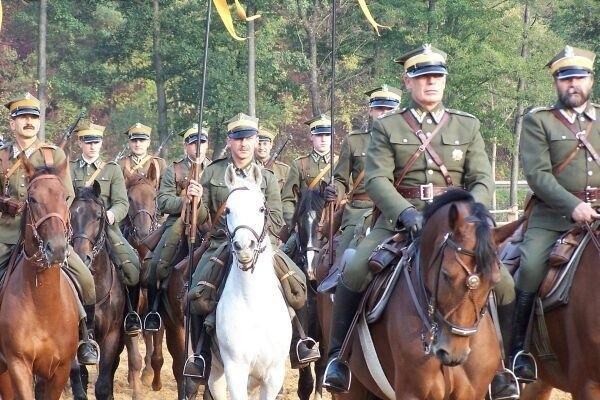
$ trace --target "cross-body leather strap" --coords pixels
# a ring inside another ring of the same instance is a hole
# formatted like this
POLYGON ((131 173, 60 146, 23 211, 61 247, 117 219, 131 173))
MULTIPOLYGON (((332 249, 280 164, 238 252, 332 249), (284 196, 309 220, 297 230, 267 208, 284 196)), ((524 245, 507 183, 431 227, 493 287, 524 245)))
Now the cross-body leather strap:
POLYGON ((320 181, 326 173, 330 170, 331 166, 337 162, 338 158, 337 156, 334 156, 333 161, 327 164, 323 169, 311 182, 308 187, 309 190, 315 187, 320 181))
POLYGON ((101 161, 98 166, 96 170, 85 183, 84 186, 86 187, 90 187, 93 183, 95 179, 100 173, 106 164, 107 163, 105 163, 101 161))
POLYGON ((595 150, 587 140, 587 137, 591 131, 592 125, 592 121, 589 121, 584 131, 579 132, 573 123, 572 125, 558 109, 553 109, 552 112, 557 119, 562 122, 577 139, 579 143, 567 157, 558 165, 552 171, 555 176, 560 174, 564 169, 574 158, 581 148, 585 147, 591 155, 595 162, 600 165, 600 158, 595 150))

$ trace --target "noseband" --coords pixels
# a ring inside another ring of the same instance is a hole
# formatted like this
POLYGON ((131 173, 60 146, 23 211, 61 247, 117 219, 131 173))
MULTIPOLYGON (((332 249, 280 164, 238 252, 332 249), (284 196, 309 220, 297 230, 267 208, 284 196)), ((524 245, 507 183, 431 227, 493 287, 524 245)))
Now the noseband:
MULTIPOLYGON (((57 218, 61 222, 67 243, 68 243, 71 236, 71 227, 59 213, 49 213, 37 220, 31 209, 31 199, 30 194, 32 185, 36 182, 43 180, 55 180, 59 185, 63 185, 62 181, 55 175, 44 174, 36 177, 30 181, 27 188, 28 196, 25 202, 25 207, 26 213, 31 222, 26 222, 27 224, 32 230, 33 235, 37 243, 37 251, 29 257, 23 249, 24 258, 29 262, 33 262, 41 266, 42 269, 46 269, 52 267, 45 251, 45 243, 38 231, 42 224, 52 218, 57 218)), ((62 265, 66 263, 66 257, 61 264, 62 265)))
MULTIPOLYGON (((237 225, 231 233, 228 229, 227 235, 229 239, 232 252, 237 256, 237 252, 234 246, 234 237, 239 230, 244 229, 250 231, 256 240, 256 246, 253 252, 252 262, 250 264, 244 265, 239 261, 238 266, 242 271, 246 271, 250 270, 253 274, 258 257, 266 249, 266 245, 262 245, 267 233, 267 217, 268 211, 265 203, 261 209, 264 217, 264 221, 262 230, 260 234, 257 233, 255 229, 247 225, 237 225)), ((231 190, 229 195, 238 190, 251 190, 246 187, 239 187, 231 190)), ((226 215, 229 211, 227 209, 226 215)))

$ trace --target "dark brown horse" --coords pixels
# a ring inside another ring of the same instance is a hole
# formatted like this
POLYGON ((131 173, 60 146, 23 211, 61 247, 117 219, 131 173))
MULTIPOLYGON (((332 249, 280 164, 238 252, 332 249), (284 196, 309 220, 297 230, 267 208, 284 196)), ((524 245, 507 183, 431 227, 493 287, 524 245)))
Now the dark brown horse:
MULTIPOLYGON (((499 363, 500 352, 494 328, 486 308, 489 294, 500 276, 495 247, 513 232, 515 225, 494 229, 491 216, 482 204, 475 203, 468 191, 452 190, 437 198, 425 213, 425 224, 419 239, 414 243, 407 258, 396 268, 403 268, 382 315, 365 330, 355 331, 351 345, 350 366, 353 376, 350 392, 339 398, 366 399, 370 393, 379 398, 412 399, 483 399, 499 363), (366 363, 364 354, 374 356, 366 363), (373 348, 368 345, 368 338, 373 340, 373 348)), ((330 310, 325 307, 327 312, 321 320, 329 326, 330 310)), ((319 298, 321 305, 329 301, 328 295, 319 298)))
POLYGON ((521 399, 533 399, 548 400, 553 387, 571 393, 574 400, 600 399, 600 317, 598 311, 600 304, 600 295, 597 291, 598 282, 600 282, 600 250, 591 239, 584 249, 571 286, 568 304, 553 309, 544 313, 551 350, 542 358, 534 345, 532 350, 536 358, 538 369, 538 380, 526 386, 522 392, 521 399))
MULTIPOLYGON (((96 307, 96 322, 95 329, 96 339, 100 347, 100 358, 98 378, 95 385, 96 399, 112 399, 114 376, 119 363, 119 356, 124 347, 123 319, 124 321, 126 295, 124 287, 117 275, 118 273, 110 259, 107 248, 106 235, 106 209, 100 193, 100 186, 96 181, 92 187, 81 187, 76 189, 76 195, 71 207, 71 223, 73 231, 73 249, 90 269, 94 278, 97 300, 96 307)), ((84 378, 84 389, 87 385, 87 370, 82 366, 82 374, 84 378)))
POLYGON ((69 179, 66 170, 68 162, 55 168, 44 168, 36 170, 25 157, 20 156, 29 181, 21 228, 23 243, 15 264, 7 273, 6 282, 3 288, 0 309, 0 370, 3 375, 0 379, 0 399, 15 399, 34 399, 34 376, 36 381, 36 399, 59 399, 69 376, 71 363, 75 356, 78 342, 78 322, 77 301, 73 290, 61 268, 66 262, 70 231, 67 192, 63 184, 63 179, 69 179), (9 375, 11 385, 7 385, 9 375))

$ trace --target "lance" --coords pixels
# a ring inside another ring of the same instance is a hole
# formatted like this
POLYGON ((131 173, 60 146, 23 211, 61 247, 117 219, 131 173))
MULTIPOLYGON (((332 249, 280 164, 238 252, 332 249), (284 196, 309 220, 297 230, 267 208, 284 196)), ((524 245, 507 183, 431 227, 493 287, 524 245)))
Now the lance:
MULTIPOLYGON (((207 0, 207 7, 204 43, 204 49, 202 67, 200 97, 198 121, 198 135, 200 135, 203 125, 206 85, 209 39, 212 7, 212 0, 207 0)), ((191 288, 193 272, 193 256, 196 244, 197 220, 198 218, 197 209, 200 199, 197 195, 193 199, 190 212, 191 216, 190 220, 191 224, 188 237, 189 243, 188 266, 188 288, 191 288)), ((190 320, 190 306, 188 301, 185 308, 186 312, 184 323, 185 325, 185 335, 184 356, 187 360, 189 350, 190 320)), ((198 180, 200 174, 201 154, 200 150, 201 146, 198 139, 197 144, 193 174, 193 179, 198 180)), ((186 400, 187 379, 184 379, 182 400, 186 400)))
MULTIPOLYGON (((331 124, 332 128, 331 132, 330 155, 330 159, 332 164, 330 170, 330 184, 334 184, 334 164, 335 120, 335 67, 337 55, 336 36, 336 27, 337 23, 336 18, 336 6, 337 0, 332 0, 331 39, 331 90, 331 109, 330 113, 331 117, 331 124)), ((334 215, 336 202, 333 201, 328 204, 328 220, 329 224, 328 241, 328 264, 330 268, 333 265, 334 261, 333 253, 334 219, 334 215)))

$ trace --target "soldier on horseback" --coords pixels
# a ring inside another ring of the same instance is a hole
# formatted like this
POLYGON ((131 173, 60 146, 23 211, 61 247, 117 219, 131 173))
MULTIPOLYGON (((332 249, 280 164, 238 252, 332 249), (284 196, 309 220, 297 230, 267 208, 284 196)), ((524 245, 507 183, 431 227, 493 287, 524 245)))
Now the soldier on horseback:
MULTIPOLYGON (((128 289, 128 312, 125 318, 125 334, 132 336, 137 335, 141 330, 141 320, 136 311, 139 297, 136 288, 138 284, 140 267, 139 260, 136 252, 125 238, 119 228, 119 224, 127 215, 129 204, 123 174, 118 164, 112 161, 106 162, 102 161, 100 155, 105 127, 89 122, 78 127, 76 131, 78 138, 78 145, 82 152, 81 156, 71 162, 71 175, 74 187, 92 186, 95 180, 100 184, 101 196, 106 207, 107 235, 111 259, 119 272, 119 276, 128 289)), ((94 312, 92 306, 85 310, 90 314, 94 312)), ((93 323, 88 326, 91 335, 93 331, 93 323)))
MULTIPOLYGON (((0 172, 0 182, 2 190, 0 205, 0 276, 4 276, 11 256, 14 251, 18 251, 18 242, 21 232, 21 223, 22 219, 21 206, 27 195, 27 184, 24 180, 23 167, 18 158, 20 153, 24 152, 29 161, 35 166, 51 166, 59 164, 65 161, 66 157, 63 151, 55 146, 40 141, 37 136, 40 126, 40 101, 29 93, 25 93, 4 105, 10 110, 10 128, 16 138, 14 143, 7 143, 0 148, 0 158, 2 165, 0 172)), ((72 276, 76 278, 81 288, 83 305, 86 312, 86 322, 80 322, 81 342, 77 351, 78 360, 81 364, 92 365, 98 363, 98 345, 85 333, 86 323, 88 327, 94 323, 94 314, 93 310, 96 302, 96 295, 93 277, 90 271, 76 253, 70 247, 66 267, 72 276)), ((70 205, 74 198, 73 186, 70 181, 65 181, 64 184, 69 194, 67 201, 70 205)))
POLYGON ((263 127, 260 127, 258 137, 258 146, 256 147, 255 156, 256 160, 262 165, 272 170, 278 181, 280 189, 282 190, 289 172, 290 166, 276 159, 269 168, 267 165, 271 159, 271 153, 274 140, 277 134, 263 127))
POLYGON ((585 50, 567 46, 547 64, 554 79, 558 101, 551 106, 534 108, 525 116, 521 141, 521 161, 527 182, 535 194, 535 200, 521 247, 520 267, 516 279, 516 304, 512 325, 511 357, 515 375, 523 382, 530 382, 536 379, 535 367, 532 355, 523 352, 528 324, 538 289, 548 271, 548 258, 554 245, 561 235, 579 224, 588 224, 599 218, 597 189, 600 185, 600 160, 596 151, 600 148, 600 106, 589 101, 593 83, 593 67, 595 53, 585 50))
POLYGON ((148 126, 144 125, 140 123, 136 123, 125 132, 128 137, 128 142, 131 153, 117 161, 124 173, 126 169, 129 173, 136 173, 146 177, 150 165, 153 163, 158 167, 156 171, 158 178, 166 168, 166 161, 160 157, 148 154, 148 150, 150 143, 152 129, 148 126))
MULTIPOLYGON (((348 390, 350 381, 350 371, 345 361, 339 359, 339 352, 358 307, 362 294, 372 279, 373 273, 368 266, 369 257, 378 245, 396 233, 401 232, 412 238, 418 235, 422 227, 422 210, 434 197, 447 191, 451 186, 467 189, 479 203, 488 204, 494 187, 490 165, 479 129, 480 123, 474 116, 460 111, 446 108, 442 103, 447 73, 445 53, 426 44, 394 60, 404 66, 403 82, 411 94, 411 101, 408 107, 387 113, 375 120, 366 159, 365 190, 379 211, 379 215, 374 214, 373 228, 358 246, 354 256, 346 266, 336 288, 329 345, 329 360, 323 384, 332 392, 343 392, 348 390)), ((510 398, 519 393, 514 383, 507 382, 502 389, 512 391, 510 398)), ((504 270, 504 281, 508 281, 508 291, 512 290, 510 275, 504 270)))

